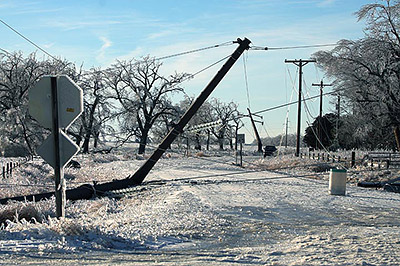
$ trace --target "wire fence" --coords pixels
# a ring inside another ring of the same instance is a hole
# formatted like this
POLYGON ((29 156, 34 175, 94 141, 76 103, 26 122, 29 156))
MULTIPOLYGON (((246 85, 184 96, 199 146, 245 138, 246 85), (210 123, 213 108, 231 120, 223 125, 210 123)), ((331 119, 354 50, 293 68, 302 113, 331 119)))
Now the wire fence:
POLYGON ((5 179, 7 178, 11 178, 16 169, 19 168, 25 164, 29 159, 28 157, 23 157, 25 158, 16 158, 10 159, 4 158, 0 159, 1 171, 1 178, 5 179))

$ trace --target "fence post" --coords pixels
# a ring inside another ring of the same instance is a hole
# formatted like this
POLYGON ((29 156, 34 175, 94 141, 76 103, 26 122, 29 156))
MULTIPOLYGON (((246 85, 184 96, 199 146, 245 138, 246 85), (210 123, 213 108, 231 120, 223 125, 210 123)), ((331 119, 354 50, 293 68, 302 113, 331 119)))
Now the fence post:
POLYGON ((354 167, 355 165, 355 153, 356 152, 352 151, 351 158, 351 167, 354 167))

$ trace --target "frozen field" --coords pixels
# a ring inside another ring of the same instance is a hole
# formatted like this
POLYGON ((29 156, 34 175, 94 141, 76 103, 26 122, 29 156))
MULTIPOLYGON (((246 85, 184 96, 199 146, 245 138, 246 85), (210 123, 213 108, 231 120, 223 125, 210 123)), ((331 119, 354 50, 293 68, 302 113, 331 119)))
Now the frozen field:
MULTIPOLYGON (((248 168, 244 169, 232 165, 233 160, 230 156, 204 158, 173 156, 161 160, 145 181, 160 180, 166 181, 139 187, 128 198, 104 198, 87 201, 67 202, 67 219, 57 221, 54 217, 54 199, 34 204, 23 204, 37 213, 39 223, 9 222, 0 232, 0 265, 37 265, 41 264, 70 265, 266 265, 400 265, 400 194, 360 188, 348 184, 346 196, 329 196, 327 181, 296 177, 266 171, 249 173, 248 168)), ((72 168, 66 171, 70 184, 97 179, 103 180, 124 177, 132 173, 143 161, 124 157, 119 160, 117 156, 112 159, 77 157, 87 165, 78 170, 72 168)), ((29 173, 40 169, 42 176, 36 183, 51 182, 51 169, 38 160, 29 166, 29 171, 18 170, 20 174, 8 182, 35 183, 29 173)), ((9 206, 0 206, 2 213, 11 208, 21 208, 21 203, 14 203, 9 206)), ((2 185, 1 197, 8 195, 13 190, 2 185)), ((246 158, 254 161, 258 158, 246 158)))

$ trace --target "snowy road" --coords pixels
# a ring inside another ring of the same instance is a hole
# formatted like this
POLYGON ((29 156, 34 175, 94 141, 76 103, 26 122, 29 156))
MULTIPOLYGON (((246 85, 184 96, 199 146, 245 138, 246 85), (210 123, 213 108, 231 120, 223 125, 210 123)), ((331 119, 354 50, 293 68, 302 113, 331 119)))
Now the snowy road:
POLYGON ((82 219, 79 232, 72 234, 64 234, 61 242, 57 237, 50 238, 41 227, 27 226, 24 240, 19 233, 1 233, 0 238, 0 265, 24 264, 103 265, 145 265, 149 264, 164 265, 332 265, 398 265, 400 254, 400 194, 364 189, 348 185, 346 196, 329 196, 327 182, 300 178, 293 178, 270 172, 240 173, 245 170, 226 164, 208 163, 192 157, 189 164, 183 159, 160 160, 159 167, 152 172, 147 181, 156 180, 166 180, 204 176, 196 179, 167 182, 163 185, 154 185, 129 197, 120 200, 106 199, 68 203, 67 212, 71 213, 70 221, 76 223, 82 219), (235 175, 222 175, 228 172, 235 175))

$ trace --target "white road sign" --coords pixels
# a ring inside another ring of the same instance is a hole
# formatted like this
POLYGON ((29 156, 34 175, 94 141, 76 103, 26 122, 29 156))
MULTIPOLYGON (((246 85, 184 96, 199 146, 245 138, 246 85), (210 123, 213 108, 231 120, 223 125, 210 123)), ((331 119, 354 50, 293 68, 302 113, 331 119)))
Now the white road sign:
MULTIPOLYGON (((79 150, 79 147, 61 130, 59 135, 60 143, 60 167, 64 167, 70 160, 79 150)), ((54 135, 50 134, 46 140, 37 148, 37 154, 39 155, 48 163, 54 168, 56 164, 55 163, 55 156, 54 135)))
MULTIPOLYGON (((57 88, 58 100, 59 124, 60 128, 66 128, 83 112, 83 91, 67 76, 63 75, 61 76, 57 76, 57 88)), ((52 105, 51 82, 51 76, 43 76, 29 92, 29 113, 34 118, 44 127, 50 129, 52 128, 52 105)))

